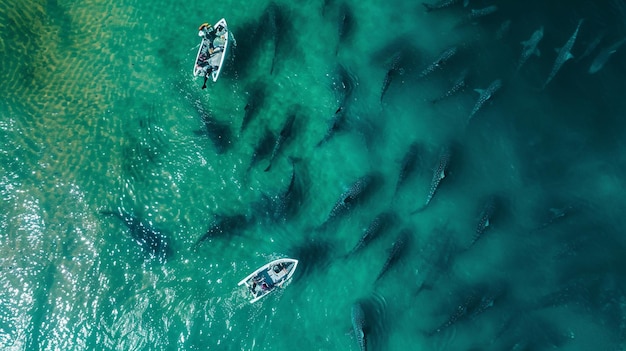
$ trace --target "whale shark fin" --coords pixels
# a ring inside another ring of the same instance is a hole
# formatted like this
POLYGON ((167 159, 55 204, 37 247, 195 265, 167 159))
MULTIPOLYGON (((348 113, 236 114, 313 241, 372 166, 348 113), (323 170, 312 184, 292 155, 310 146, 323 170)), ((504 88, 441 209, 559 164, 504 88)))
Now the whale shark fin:
POLYGON ((565 56, 565 61, 567 61, 574 58, 574 56, 570 53, 572 52, 567 52, 567 54, 565 56))
POLYGON ((535 55, 539 57, 541 56, 541 53, 539 49, 537 48, 536 48, 533 53, 535 55))
POLYGON ((482 95, 484 93, 485 89, 474 89, 475 93, 476 91, 477 93, 482 95))

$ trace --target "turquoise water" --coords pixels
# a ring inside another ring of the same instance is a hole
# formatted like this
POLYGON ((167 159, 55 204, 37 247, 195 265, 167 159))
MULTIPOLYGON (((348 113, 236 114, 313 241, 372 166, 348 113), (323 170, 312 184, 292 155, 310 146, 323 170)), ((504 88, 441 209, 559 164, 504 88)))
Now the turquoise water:
POLYGON ((470 10, 487 7, 493 2, 473 0, 429 13, 418 2, 313 1, 186 3, 155 1, 0 1, 1 100, 0 107, 0 350, 358 350, 350 313, 356 302, 364 306, 368 350, 622 350, 626 336, 626 287, 623 277, 624 100, 623 96, 624 52, 618 49, 597 74, 588 74, 588 67, 602 50, 626 35, 626 5, 620 0, 601 5, 580 1, 547 6, 541 1, 502 3, 494 14, 466 22, 470 10), (201 91, 202 79, 192 77, 199 23, 216 21, 226 17, 237 43, 216 83, 201 91), (252 305, 236 283, 263 263, 284 256, 300 259, 299 268, 289 286, 252 305), (276 155, 270 171, 267 149, 251 164, 256 147, 268 130, 277 136, 289 114, 297 115, 293 133, 276 155), (375 179, 362 198, 344 215, 328 220, 332 207, 360 176, 375 179), (133 213, 165 246, 164 253, 134 239, 130 228, 106 211, 133 213), (391 224, 365 248, 346 257, 372 219, 381 212, 393 213, 391 224), (545 90, 540 90, 557 57, 552 48, 563 46, 581 18, 585 18, 568 60, 545 90), (450 164, 431 202, 422 210, 441 149, 451 149, 450 164), (522 45, 540 25, 546 28, 540 51, 515 72, 522 45), (468 123, 468 117, 478 97, 472 90, 486 87, 497 78, 504 84, 468 123), (411 233, 405 248, 383 276, 375 281, 395 241, 404 229, 411 233), (417 141, 415 169, 395 191, 404 154, 417 141), (458 46, 458 54, 426 78, 417 75, 450 46, 458 46), (296 188, 286 216, 276 219, 274 207, 290 184, 293 170, 296 188), (496 200, 490 224, 481 236, 475 234, 484 202, 492 195, 496 200), (468 88, 435 104, 429 101, 443 95, 466 68, 468 88), (347 118, 342 129, 318 147, 339 107, 347 118), (200 241, 218 218, 238 218, 221 234, 200 241), (339 66, 353 79, 351 93, 343 86, 339 66), (248 102, 254 110, 246 129, 240 130, 248 102), (381 102, 382 83, 391 67, 391 81, 381 102), (603 38, 587 57, 582 55, 596 37, 603 38), (278 40, 270 33, 274 17, 278 40))

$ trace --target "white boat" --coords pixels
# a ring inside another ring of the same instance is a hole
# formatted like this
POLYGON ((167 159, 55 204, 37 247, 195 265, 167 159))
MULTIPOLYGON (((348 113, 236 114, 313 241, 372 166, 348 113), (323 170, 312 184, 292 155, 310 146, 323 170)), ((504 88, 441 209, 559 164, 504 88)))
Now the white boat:
POLYGON ((251 295, 250 303, 254 303, 274 290, 279 287, 282 287, 292 276, 298 264, 298 260, 289 258, 281 258, 266 264, 256 270, 238 283, 238 286, 245 285, 247 290, 251 295))
MULTIPOLYGON (((213 26, 213 32, 208 36, 201 26, 199 34, 202 38, 202 40, 195 60, 193 74, 197 76, 207 77, 209 72, 213 81, 216 82, 222 69, 225 58, 228 54, 229 43, 232 36, 228 29, 226 21, 223 18, 213 26)), ((205 84, 202 88, 206 88, 206 79, 205 84)))

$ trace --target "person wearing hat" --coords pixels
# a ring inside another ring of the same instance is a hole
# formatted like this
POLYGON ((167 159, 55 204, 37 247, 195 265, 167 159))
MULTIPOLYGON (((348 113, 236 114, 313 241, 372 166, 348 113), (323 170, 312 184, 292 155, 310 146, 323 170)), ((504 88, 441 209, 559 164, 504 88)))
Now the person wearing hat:
POLYGON ((209 39, 209 37, 214 31, 214 29, 212 25, 208 23, 204 23, 199 26, 199 31, 198 35, 207 39, 209 39))
POLYGON ((213 42, 216 37, 216 35, 215 30, 211 24, 207 23, 200 24, 198 36, 205 38, 209 43, 209 49, 210 53, 212 53, 214 46, 213 42))

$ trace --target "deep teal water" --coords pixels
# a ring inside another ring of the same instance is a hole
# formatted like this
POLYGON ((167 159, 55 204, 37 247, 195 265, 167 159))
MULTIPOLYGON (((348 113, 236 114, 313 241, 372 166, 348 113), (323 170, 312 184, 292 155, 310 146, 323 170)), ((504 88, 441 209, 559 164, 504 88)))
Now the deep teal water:
POLYGON ((0 350, 358 350, 350 315, 355 303, 364 306, 368 350, 622 350, 626 333, 626 295, 623 266, 624 110, 623 94, 624 52, 618 48, 598 73, 588 74, 589 65, 606 48, 626 35, 626 5, 623 1, 554 3, 511 1, 484 18, 463 22, 471 10, 493 5, 490 1, 470 0, 466 9, 461 1, 447 9, 427 13, 420 3, 394 0, 386 2, 333 1, 183 3, 178 2, 89 1, 0 2, 0 95, 0 350), (198 43, 197 25, 226 17, 238 43, 217 82, 204 90, 191 73, 198 43), (261 264, 283 255, 300 259, 300 266, 289 286, 252 305, 236 283, 261 264), (139 244, 121 220, 101 212, 121 210, 134 215, 168 244, 164 260, 150 254, 150 246, 139 244), (251 159, 267 131, 277 136, 289 114, 297 115, 294 129, 267 171, 268 154, 251 159), (326 221, 336 201, 359 177, 372 176, 372 185, 345 215, 326 221), (392 223, 364 249, 346 257, 373 218, 383 212, 392 214, 392 223), (584 17, 572 55, 546 89, 540 90, 556 59, 553 48, 563 46, 584 17), (449 168, 430 204, 421 212, 441 149, 447 146, 451 153, 449 168), (518 72, 514 71, 525 40, 542 25, 545 29, 538 56, 532 56, 518 72), (472 89, 483 89, 499 78, 503 87, 466 123, 478 96, 472 89), (286 218, 275 219, 275 205, 295 174, 296 190, 286 218), (401 256, 375 281, 397 237, 407 229, 410 235, 401 256), (396 190, 403 158, 412 143, 417 143, 415 169, 396 190), (452 45, 459 52, 439 69, 420 80, 419 73, 452 45), (475 233, 486 198, 496 198, 491 224, 481 236, 475 233), (435 104, 429 101, 443 95, 466 68, 467 88, 435 104), (343 128, 318 147, 339 107, 346 114, 343 128), (219 218, 236 218, 223 234, 198 242, 219 218), (255 109, 245 129, 240 130, 248 102, 255 109), (382 84, 391 67, 391 81, 381 102, 382 84), (340 66, 352 80, 351 90, 344 86, 340 66), (591 43, 599 37, 599 46, 582 56, 591 43), (271 34, 273 17, 278 40, 271 34))

